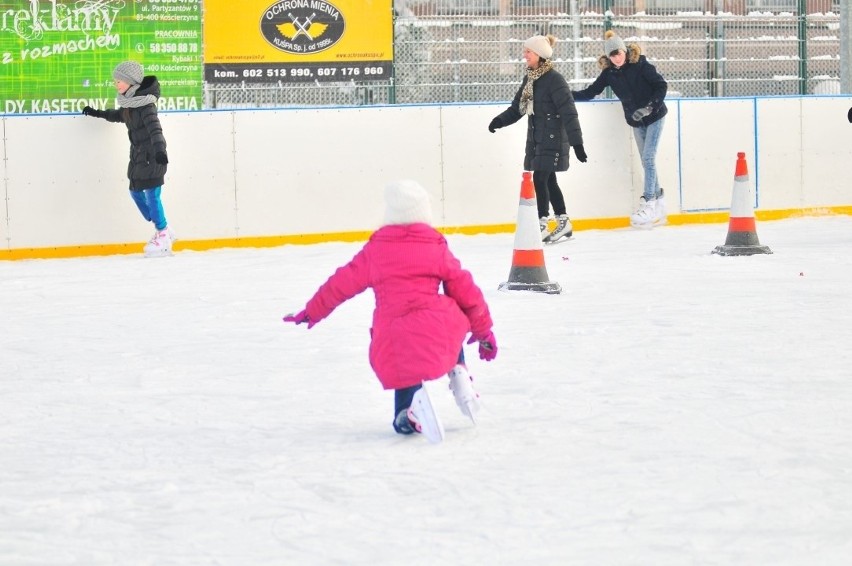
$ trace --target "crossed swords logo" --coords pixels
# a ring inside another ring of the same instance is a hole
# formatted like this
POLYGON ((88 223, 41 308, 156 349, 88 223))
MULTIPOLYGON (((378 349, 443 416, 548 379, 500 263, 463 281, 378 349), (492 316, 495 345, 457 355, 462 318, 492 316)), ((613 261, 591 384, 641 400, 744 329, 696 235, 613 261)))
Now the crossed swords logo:
POLYGON ((313 41, 314 37, 308 32, 308 29, 311 25, 312 21, 316 16, 315 12, 310 15, 310 16, 305 18, 303 22, 300 23, 299 18, 295 17, 292 13, 288 13, 288 15, 297 30, 292 39, 294 39, 302 35, 307 36, 309 40, 313 41))
POLYGON ((317 15, 316 11, 307 17, 298 17, 291 12, 287 14, 290 21, 275 25, 275 27, 281 35, 291 41, 303 36, 310 42, 314 42, 328 30, 329 24, 319 21, 315 21, 317 15))

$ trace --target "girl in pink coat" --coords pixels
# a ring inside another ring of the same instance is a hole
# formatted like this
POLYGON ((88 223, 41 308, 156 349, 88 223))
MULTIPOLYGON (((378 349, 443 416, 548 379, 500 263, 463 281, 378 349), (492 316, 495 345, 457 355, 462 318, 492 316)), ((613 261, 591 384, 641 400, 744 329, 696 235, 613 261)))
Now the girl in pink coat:
POLYGON ((415 181, 403 180, 385 187, 386 212, 384 226, 372 234, 369 240, 350 262, 339 268, 318 290, 300 313, 284 317, 285 321, 312 326, 330 315, 336 307, 370 287, 374 290, 376 305, 373 314, 369 360, 383 388, 395 390, 394 429, 401 434, 423 432, 433 443, 443 439, 443 429, 421 384, 449 374, 456 401, 463 413, 473 419, 479 404, 464 365, 463 340, 469 331, 473 334, 468 343, 479 342, 480 357, 488 362, 496 357, 497 345, 492 330, 492 320, 481 290, 449 249, 447 239, 431 226, 431 204, 427 191, 415 181), (444 293, 438 292, 442 283, 444 293))

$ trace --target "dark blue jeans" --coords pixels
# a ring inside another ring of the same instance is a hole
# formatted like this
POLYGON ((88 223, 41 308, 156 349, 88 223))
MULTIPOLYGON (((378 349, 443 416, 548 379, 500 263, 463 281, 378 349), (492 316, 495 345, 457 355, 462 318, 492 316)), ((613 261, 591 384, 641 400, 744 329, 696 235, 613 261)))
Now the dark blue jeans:
MULTIPOLYGON (((422 384, 418 384, 407 388, 397 389, 395 391, 395 397, 394 420, 401 411, 410 408, 414 394, 422 387, 422 384)), ((457 363, 460 364, 465 364, 464 351, 462 347, 459 355, 457 363)))

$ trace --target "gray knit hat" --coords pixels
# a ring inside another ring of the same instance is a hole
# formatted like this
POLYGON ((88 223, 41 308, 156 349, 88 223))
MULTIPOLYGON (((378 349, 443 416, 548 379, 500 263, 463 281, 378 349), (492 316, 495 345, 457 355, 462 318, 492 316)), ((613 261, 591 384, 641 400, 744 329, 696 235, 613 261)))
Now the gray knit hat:
POLYGON ((142 65, 134 61, 126 61, 117 65, 113 73, 113 78, 124 82, 132 86, 140 84, 143 79, 143 69, 142 65))
POLYGON ((605 41, 604 44, 604 51, 605 55, 609 55, 613 52, 619 50, 626 52, 627 50, 624 41, 611 30, 608 30, 604 36, 605 41))
POLYGON ((550 59, 553 55, 553 51, 552 47, 555 42, 555 37, 549 36, 536 35, 528 39, 523 43, 523 47, 535 53, 540 57, 544 59, 550 59))

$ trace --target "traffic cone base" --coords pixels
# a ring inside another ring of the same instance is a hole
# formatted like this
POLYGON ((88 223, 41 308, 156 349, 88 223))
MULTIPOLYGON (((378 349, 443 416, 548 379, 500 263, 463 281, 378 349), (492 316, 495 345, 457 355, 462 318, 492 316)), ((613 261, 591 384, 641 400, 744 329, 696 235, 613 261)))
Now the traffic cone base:
POLYGON ((762 254, 771 254, 773 253, 768 246, 758 245, 748 245, 744 246, 728 245, 722 245, 715 248, 712 253, 724 256, 736 256, 762 254))
POLYGON ((516 290, 540 292, 548 294, 560 294, 562 290, 561 286, 558 282, 536 283, 526 283, 509 281, 502 283, 498 286, 498 290, 516 290))
POLYGON ((508 281, 498 285, 498 290, 521 290, 557 294, 561 293, 561 286, 557 283, 549 280, 545 265, 543 248, 538 220, 535 191, 532 181, 532 173, 524 171, 523 175, 512 262, 508 281))
POLYGON ((753 206, 753 200, 749 185, 748 170, 744 152, 738 152, 728 232, 725 244, 714 249, 712 253, 724 256, 737 256, 761 254, 773 254, 768 246, 760 245, 756 230, 753 206))

